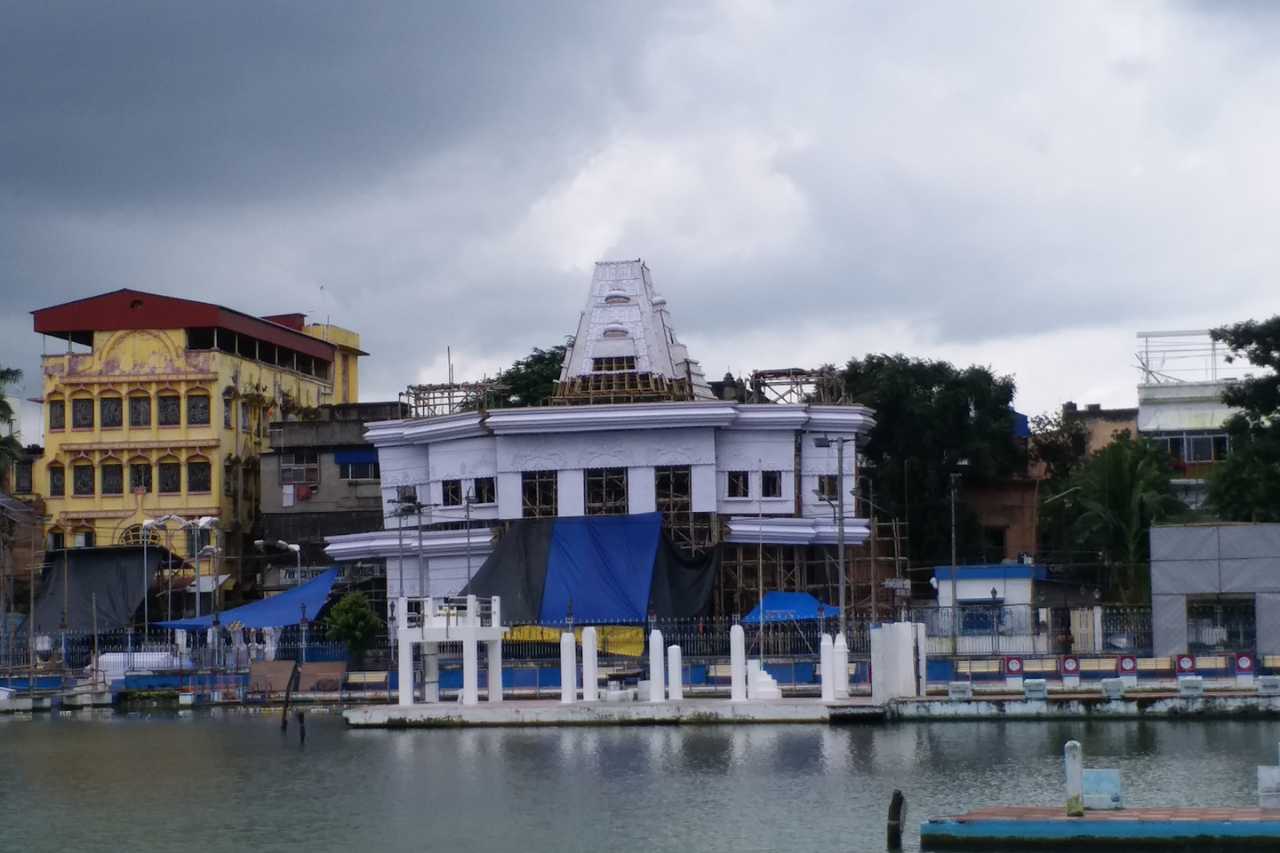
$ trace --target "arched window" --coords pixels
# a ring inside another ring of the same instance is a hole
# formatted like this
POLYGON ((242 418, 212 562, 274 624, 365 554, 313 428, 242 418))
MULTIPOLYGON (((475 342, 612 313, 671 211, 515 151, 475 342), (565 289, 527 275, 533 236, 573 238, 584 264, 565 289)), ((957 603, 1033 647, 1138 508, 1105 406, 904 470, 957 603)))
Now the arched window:
POLYGON ((161 391, 157 396, 158 425, 162 427, 175 427, 181 425, 181 397, 176 391, 161 391))
POLYGON ((52 497, 61 497, 65 496, 66 487, 65 480, 65 469, 61 464, 53 463, 48 466, 48 494, 52 497))
POLYGON ((157 464, 158 478, 158 493, 163 494, 180 494, 182 490, 181 480, 182 464, 174 457, 165 457, 157 464))
POLYGON ((624 325, 614 323, 605 326, 602 333, 602 337, 607 338, 624 338, 628 337, 628 331, 624 325))
POLYGON ((206 426, 210 424, 210 398, 207 392, 200 390, 188 392, 186 400, 187 406, 187 422, 189 426, 206 426))
POLYGON ((207 493, 211 491, 211 466, 209 461, 202 457, 190 457, 187 462, 187 493, 207 493))
POLYGON ((72 421, 72 428, 76 430, 92 430, 95 422, 95 400, 88 394, 74 397, 71 401, 72 421))
POLYGON ((632 301, 630 297, 624 290, 616 289, 606 293, 604 300, 607 305, 619 305, 628 304, 632 301))
POLYGON ((73 495, 79 497, 88 497, 95 495, 95 483, 96 479, 94 466, 88 461, 73 463, 73 495))
POLYGON ((129 486, 131 493, 140 490, 144 493, 150 493, 152 489, 152 463, 144 457, 134 457, 129 464, 129 486))
POLYGON ((106 495, 123 495, 124 488, 123 466, 118 458, 109 457, 101 462, 101 494, 106 495))
POLYGON ((65 548, 65 535, 61 528, 53 527, 48 531, 48 541, 47 546, 49 550, 61 550, 65 548))
POLYGON ((104 395, 99 400, 99 421, 102 429, 118 429, 122 427, 123 421, 123 402, 121 397, 117 395, 104 395))
POLYGON ((46 400, 46 406, 48 413, 48 428, 51 430, 59 431, 65 429, 66 415, 66 405, 64 400, 59 397, 51 397, 46 400))
POLYGON ((130 395, 128 399, 129 413, 129 427, 134 428, 144 428, 149 429, 152 425, 151 400, 150 395, 142 393, 135 393, 130 395))
MULTIPOLYGON (((132 525, 122 530, 118 537, 118 545, 141 545, 143 541, 143 525, 132 525)), ((156 547, 163 545, 164 538, 160 528, 154 526, 146 530, 147 546, 156 547)))

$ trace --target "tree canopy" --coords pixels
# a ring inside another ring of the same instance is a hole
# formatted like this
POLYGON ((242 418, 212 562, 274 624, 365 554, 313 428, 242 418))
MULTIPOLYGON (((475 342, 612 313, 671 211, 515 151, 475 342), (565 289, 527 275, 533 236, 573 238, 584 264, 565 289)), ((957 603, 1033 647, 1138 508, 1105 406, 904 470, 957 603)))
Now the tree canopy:
MULTIPOLYGON (((842 374, 848 398, 875 409, 876 424, 862 453, 874 486, 874 500, 880 512, 908 522, 911 561, 944 563, 950 560, 950 474, 962 472, 961 486, 1003 480, 1026 468, 1024 450, 1014 438, 1014 380, 979 365, 960 369, 947 362, 912 358, 904 355, 872 354, 848 362, 842 374)), ((957 546, 963 559, 981 558, 981 544, 976 519, 961 510, 957 546)))
POLYGON ((1208 505, 1221 519, 1231 521, 1280 522, 1280 319, 1279 315, 1262 322, 1248 321, 1212 330, 1212 339, 1226 345, 1230 353, 1229 359, 1243 358, 1263 371, 1229 385, 1223 397, 1225 403, 1243 410, 1227 423, 1232 449, 1226 460, 1217 463, 1209 480, 1208 505))
POLYGON ((534 348, 529 355, 514 362, 511 367, 499 373, 497 380, 507 387, 510 398, 507 405, 518 407, 543 405, 553 396, 567 349, 565 345, 557 345, 548 349, 534 348))
POLYGON ((18 438, 13 434, 16 417, 15 411, 7 397, 6 387, 21 380, 22 373, 19 369, 0 366, 0 480, 4 479, 3 475, 7 473, 15 461, 19 460, 22 448, 18 438))

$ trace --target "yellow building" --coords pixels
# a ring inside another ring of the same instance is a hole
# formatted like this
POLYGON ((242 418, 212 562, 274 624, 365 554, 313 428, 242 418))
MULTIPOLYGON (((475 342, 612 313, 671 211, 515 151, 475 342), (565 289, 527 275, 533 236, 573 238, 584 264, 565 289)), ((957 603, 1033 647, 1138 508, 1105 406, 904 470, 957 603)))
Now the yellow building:
MULTIPOLYGON (((356 402, 358 394, 359 335, 332 325, 305 325, 301 314, 255 317, 217 305, 129 290, 121 290, 33 312, 35 332, 67 341, 66 352, 42 356, 45 452, 37 468, 35 490, 46 498, 46 540, 50 549, 140 543, 144 520, 172 514, 188 519, 211 515, 218 519, 221 572, 238 579, 245 544, 254 529, 259 501, 259 458, 269 445, 268 423, 328 403, 356 402)), ((149 543, 172 545, 173 552, 189 558, 197 543, 170 523, 170 535, 151 529, 149 543)))

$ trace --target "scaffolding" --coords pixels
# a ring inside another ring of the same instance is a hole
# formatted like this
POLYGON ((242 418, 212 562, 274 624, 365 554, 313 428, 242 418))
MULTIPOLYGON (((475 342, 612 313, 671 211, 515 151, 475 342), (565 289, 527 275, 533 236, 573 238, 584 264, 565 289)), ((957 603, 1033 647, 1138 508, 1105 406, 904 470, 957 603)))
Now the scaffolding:
POLYGON ((1142 375, 1142 384, 1160 384, 1198 382, 1215 382, 1242 378, 1249 372, 1256 369, 1246 359, 1232 356, 1226 345, 1213 340, 1208 330, 1182 330, 1137 332, 1138 349, 1135 354, 1136 366, 1142 375))
POLYGON ((685 378, 671 378, 655 373, 622 371, 618 372, 603 372, 571 377, 558 384, 555 396, 548 402, 553 405, 565 406, 657 402, 679 402, 694 400, 691 382, 685 378))
POLYGON ((408 416, 412 418, 430 418, 459 413, 500 407, 507 398, 510 388, 496 379, 484 378, 475 382, 453 382, 411 385, 399 395, 400 402, 408 406, 408 416))
POLYGON ((814 403, 821 404, 839 404, 847 402, 840 375, 833 365, 825 365, 816 369, 790 368, 753 371, 750 378, 751 400, 757 403, 794 404, 814 403))

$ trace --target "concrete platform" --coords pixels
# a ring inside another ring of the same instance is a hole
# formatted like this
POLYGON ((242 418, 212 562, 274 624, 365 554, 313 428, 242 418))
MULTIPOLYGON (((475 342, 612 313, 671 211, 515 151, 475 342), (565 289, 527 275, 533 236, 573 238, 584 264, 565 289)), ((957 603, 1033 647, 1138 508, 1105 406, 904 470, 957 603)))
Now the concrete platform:
POLYGON ((1086 812, 1083 817, 1067 817, 1063 808, 1019 807, 988 807, 958 816, 929 820, 921 825, 921 844, 927 848, 964 847, 988 849, 993 845, 1026 846, 1069 844, 1073 850, 1095 847, 1130 848, 1141 846, 1167 847, 1172 844, 1202 846, 1218 849, 1240 846, 1256 849, 1275 849, 1280 846, 1280 810, 1263 810, 1256 808, 1152 808, 1086 812))
POLYGON ((657 703, 637 702, 608 703, 598 702, 564 705, 556 701, 532 700, 463 706, 457 703, 422 704, 405 707, 394 705, 363 706, 344 711, 343 717, 350 726, 358 728, 416 728, 522 726, 595 726, 831 723, 833 714, 851 716, 860 713, 873 719, 882 716, 882 709, 867 702, 823 703, 818 700, 790 699, 740 703, 711 699, 687 699, 682 701, 657 703))
POLYGON ((916 721, 1012 719, 1032 720, 1098 718, 1112 719, 1263 718, 1280 716, 1280 697, 1261 696, 1253 692, 1210 693, 1200 697, 1183 697, 1168 691, 1134 691, 1117 700, 1109 700, 1097 693, 1052 695, 1046 700, 1027 700, 1017 696, 997 697, 976 697, 972 700, 924 699, 895 701, 886 709, 889 720, 916 721))

